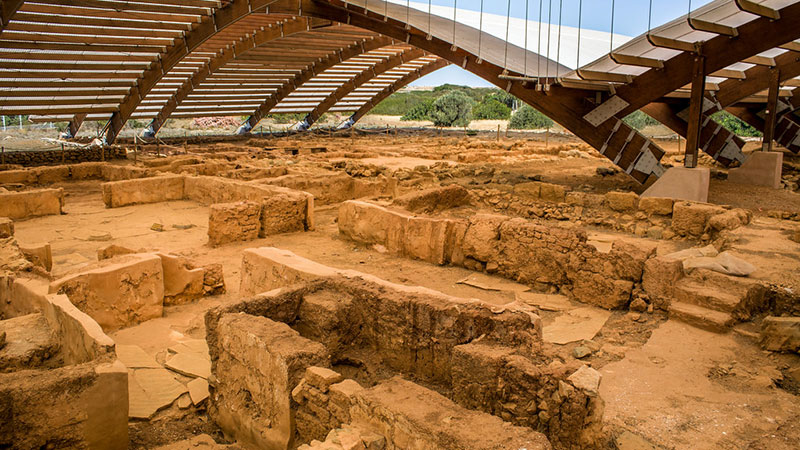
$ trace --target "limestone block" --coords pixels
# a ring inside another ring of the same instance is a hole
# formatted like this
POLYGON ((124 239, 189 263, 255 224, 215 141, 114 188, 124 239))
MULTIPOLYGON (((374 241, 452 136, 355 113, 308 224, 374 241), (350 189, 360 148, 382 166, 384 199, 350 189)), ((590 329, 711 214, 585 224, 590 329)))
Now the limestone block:
POLYGON ((275 248, 264 248, 246 249, 243 253, 241 273, 240 296, 250 296, 260 293, 270 291, 277 288, 306 282, 324 277, 335 276, 338 272, 334 269, 300 257, 289 251, 275 248))
POLYGON ((36 175, 34 171, 30 170, 26 170, 10 170, 0 171, 0 184, 21 184, 30 185, 36 183, 36 175))
POLYGON ((102 179, 102 168, 107 163, 93 162, 70 165, 71 178, 73 180, 102 179))
POLYGON ((560 185, 553 184, 547 183, 541 183, 540 192, 540 199, 544 201, 561 203, 565 201, 566 191, 564 187, 560 185))
POLYGON ((677 202, 674 206, 671 228, 678 234, 682 236, 698 237, 705 233, 708 221, 711 217, 724 212, 725 210, 718 206, 703 203, 685 202, 677 202))
POLYGON ((535 199, 539 199, 541 194, 541 183, 537 182, 526 182, 514 185, 513 192, 518 195, 527 196, 535 199))
POLYGON ((761 328, 761 338, 760 342, 763 348, 773 351, 789 351, 800 352, 800 317, 779 317, 769 316, 763 320, 761 328))
POLYGON ((649 215, 659 215, 670 216, 673 212, 673 206, 675 202, 672 198, 662 197, 643 197, 639 199, 639 209, 649 215))
POLYGON ((308 194, 298 197, 298 190, 293 193, 276 193, 262 200, 260 232, 258 237, 263 237, 275 234, 302 231, 313 228, 313 218, 314 198, 308 194))
POLYGON ((683 268, 681 260, 663 256, 658 256, 649 259, 645 262, 642 280, 642 286, 646 293, 652 297, 659 297, 663 299, 672 299, 674 290, 675 283, 683 277, 683 268))
POLYGON ((324 367, 311 366, 306 369, 304 378, 307 383, 325 393, 332 384, 341 382, 343 378, 339 373, 324 367))
POLYGON ((231 242, 254 240, 258 238, 261 227, 261 205, 254 202, 237 202, 239 203, 212 204, 209 210, 209 221, 208 230, 209 242, 212 246, 216 246, 231 242))
POLYGON ((0 193, 0 217, 7 217, 11 219, 23 219, 29 217, 48 215, 56 215, 61 214, 64 200, 63 188, 57 189, 46 189, 16 192, 12 192, 0 193))
POLYGON ((97 257, 98 261, 112 258, 116 256, 137 253, 136 251, 125 247, 114 244, 110 245, 97 250, 97 257))
POLYGON ((338 214, 338 225, 340 234, 358 242, 369 244, 380 244, 385 246, 389 252, 396 254, 403 254, 406 246, 405 238, 406 230, 409 220, 409 215, 391 211, 385 208, 365 202, 357 201, 347 201, 340 206, 338 214))
POLYGON ((607 206, 611 209, 618 212, 627 211, 632 211, 636 210, 639 198, 639 196, 632 192, 609 192, 605 194, 605 201, 607 206))
POLYGON ((478 214, 471 217, 469 223, 469 227, 464 236, 463 248, 465 256, 471 257, 477 260, 485 262, 492 260, 496 260, 499 252, 500 229, 500 225, 509 219, 505 216, 484 214, 478 214))
POLYGON ((193 268, 186 258, 160 253, 156 254, 161 258, 164 278, 164 304, 167 306, 187 303, 202 297, 204 293, 204 280, 205 270, 201 268, 193 268))
POLYGON ((90 316, 106 331, 119 329, 161 316, 163 311, 164 282, 161 258, 153 254, 135 254, 123 256, 108 262, 98 268, 88 270, 57 280, 50 285, 50 293, 64 293, 76 307, 90 316))
POLYGON ((33 169, 37 180, 37 183, 42 185, 62 182, 70 178, 70 170, 69 166, 64 165, 60 166, 40 167, 33 169))
POLYGON ((184 177, 177 175, 170 175, 157 177, 134 179, 102 183, 103 199, 106 207, 113 208, 136 204, 155 203, 180 200, 184 199, 184 177))
POLYGON ((698 202, 707 202, 710 177, 710 170, 707 168, 695 168, 671 167, 643 193, 640 197, 664 197, 679 200, 698 202))
POLYGON ((14 226, 14 222, 10 218, 4 217, 0 217, 0 238, 6 238, 14 236, 15 230, 14 226))
POLYGON ((19 247, 25 257, 35 265, 40 267, 49 272, 52 268, 53 262, 51 247, 49 243, 41 243, 43 244, 20 245, 19 247))
POLYGON ((592 395, 597 395, 602 376, 598 371, 585 365, 583 365, 574 373, 567 378, 576 388, 581 389, 592 395))
POLYGON ((456 184, 451 185, 423 190, 404 195, 395 199, 393 203, 409 211, 420 213, 432 213, 470 204, 470 192, 465 188, 456 184))
POLYGON ((451 221, 444 219, 433 219, 425 217, 410 217, 406 224, 404 244, 404 251, 405 255, 440 265, 446 263, 446 243, 448 235, 448 226, 451 221))

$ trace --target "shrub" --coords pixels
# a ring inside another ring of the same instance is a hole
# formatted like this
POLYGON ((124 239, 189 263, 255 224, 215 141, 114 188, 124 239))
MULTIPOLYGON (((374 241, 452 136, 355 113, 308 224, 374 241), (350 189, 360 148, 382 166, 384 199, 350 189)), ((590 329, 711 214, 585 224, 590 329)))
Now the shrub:
POLYGON ((488 98, 474 107, 472 111, 472 115, 475 120, 508 120, 511 114, 511 110, 510 107, 494 98, 488 98))
POLYGON ((514 104, 517 99, 512 95, 504 91, 497 91, 489 94, 484 98, 484 102, 487 102, 491 100, 495 100, 505 105, 510 109, 514 109, 514 104))
POLYGON ((659 122, 643 112, 638 110, 629 115, 623 119, 623 122, 637 130, 641 130, 647 126, 656 125, 661 124, 659 122))
POLYGON ((421 121, 430 120, 430 113, 434 102, 433 98, 428 100, 425 100, 418 103, 405 113, 401 117, 400 121, 421 121))
POLYGON ((729 131, 739 136, 750 137, 758 137, 762 136, 762 133, 742 120, 726 111, 720 111, 712 115, 712 118, 729 131))
POLYGON ((509 125, 510 129, 533 129, 548 128, 552 126, 554 122, 551 119, 529 105, 524 105, 512 116, 509 125))
POLYGON ((460 91, 451 91, 438 98, 433 104, 429 115, 435 126, 446 127, 456 126, 463 127, 467 126, 471 119, 471 113, 474 102, 469 96, 460 91))

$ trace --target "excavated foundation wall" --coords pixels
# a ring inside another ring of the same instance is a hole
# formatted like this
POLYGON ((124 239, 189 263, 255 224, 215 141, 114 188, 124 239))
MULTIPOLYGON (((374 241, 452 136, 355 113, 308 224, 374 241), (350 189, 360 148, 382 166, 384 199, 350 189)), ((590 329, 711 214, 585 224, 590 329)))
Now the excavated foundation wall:
POLYGON ((314 198, 311 194, 277 186, 255 184, 216 177, 170 175, 157 177, 103 183, 103 196, 106 206, 111 208, 144 203, 153 203, 186 199, 207 205, 247 201, 258 203, 261 207, 259 236, 295 231, 303 231, 313 228, 313 212, 314 198))
POLYGON ((58 150, 32 151, 24 151, 4 152, 1 158, 0 164, 12 164, 26 166, 72 163, 119 159, 127 159, 127 152, 125 148, 115 147, 107 147, 103 149, 95 147, 93 148, 85 148, 58 150))
POLYGON ((30 217, 61 214, 64 202, 64 196, 63 189, 45 189, 16 192, 0 192, 0 217, 6 217, 16 220, 22 219, 30 217))
POLYGON ((610 309, 625 307, 630 300, 635 285, 641 281, 645 261, 655 254, 655 243, 621 239, 614 242, 609 253, 602 253, 588 243, 586 233, 580 229, 538 224, 523 219, 497 215, 478 214, 468 220, 415 216, 364 202, 348 201, 340 206, 338 220, 339 231, 342 235, 357 242, 383 245, 392 253, 439 264, 451 264, 498 274, 542 290, 559 290, 582 302, 610 309))
POLYGON ((64 295, 47 295, 30 281, 4 276, 0 278, 0 315, 6 319, 31 314, 41 314, 52 335, 51 339, 58 344, 60 364, 57 368, 20 370, 0 374, 0 448, 37 448, 60 449, 84 448, 95 449, 128 448, 128 382, 126 368, 116 359, 113 340, 104 334, 97 323, 70 303, 64 295))
MULTIPOLYGON (((541 322, 537 316, 525 310, 495 310, 479 301, 458 299, 424 288, 395 285, 359 272, 333 269, 296 256, 290 252, 272 248, 248 249, 242 261, 242 295, 271 291, 237 305, 207 314, 207 330, 217 330, 216 323, 228 314, 242 312, 285 323, 311 342, 324 344, 325 352, 315 354, 314 359, 327 361, 321 366, 333 368, 367 387, 398 372, 435 389, 463 407, 492 414, 506 421, 545 433, 555 446, 564 448, 579 442, 590 446, 599 431, 603 407, 596 393, 575 388, 567 379, 578 367, 574 364, 550 364, 541 357, 541 322), (284 292, 274 289, 284 285, 284 292)), ((300 409, 303 425, 298 418, 299 442, 325 438, 322 432, 345 423, 343 419, 333 420, 341 411, 330 409, 327 413, 312 404, 300 409)), ((214 340, 227 339, 221 331, 208 331, 213 361, 225 347, 214 340)), ((241 410, 239 405, 227 405, 222 408, 241 410)), ((231 373, 231 369, 216 369, 220 374, 231 373)))
POLYGON ((153 170, 130 166, 117 165, 99 162, 40 167, 28 169, 10 170, 0 171, 0 184, 45 185, 55 183, 71 181, 96 180, 114 181, 153 176, 153 170))
POLYGON ((382 177, 375 181, 354 178, 346 174, 340 173, 334 175, 314 176, 295 174, 259 181, 264 184, 275 185, 311 193, 314 197, 317 204, 326 205, 364 197, 395 196, 397 188, 397 179, 382 177))

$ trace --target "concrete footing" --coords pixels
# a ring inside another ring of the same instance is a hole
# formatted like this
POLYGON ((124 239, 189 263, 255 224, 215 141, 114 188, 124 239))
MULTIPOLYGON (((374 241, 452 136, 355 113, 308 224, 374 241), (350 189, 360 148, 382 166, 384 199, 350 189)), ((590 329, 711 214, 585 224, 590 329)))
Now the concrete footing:
POLYGON ((674 167, 668 169, 662 176, 641 195, 641 197, 658 197, 671 198, 677 200, 682 200, 702 202, 707 202, 708 196, 710 173, 709 168, 692 168, 674 167))
POLYGON ((765 186, 777 189, 781 187, 781 181, 783 154, 780 152, 755 152, 747 159, 741 167, 729 170, 728 180, 733 183, 765 186))

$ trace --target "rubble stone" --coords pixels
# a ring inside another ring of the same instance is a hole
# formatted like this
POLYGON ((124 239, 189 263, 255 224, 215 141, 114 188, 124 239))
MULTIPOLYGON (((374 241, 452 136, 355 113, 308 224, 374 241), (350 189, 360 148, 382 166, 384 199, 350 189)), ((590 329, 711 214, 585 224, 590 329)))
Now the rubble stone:
POLYGON ((254 202, 236 202, 238 203, 215 204, 210 206, 208 232, 209 242, 213 247, 232 242, 254 240, 258 238, 261 226, 261 206, 254 202))

